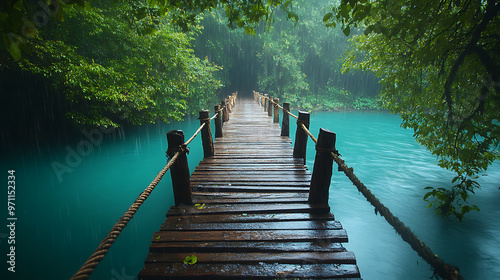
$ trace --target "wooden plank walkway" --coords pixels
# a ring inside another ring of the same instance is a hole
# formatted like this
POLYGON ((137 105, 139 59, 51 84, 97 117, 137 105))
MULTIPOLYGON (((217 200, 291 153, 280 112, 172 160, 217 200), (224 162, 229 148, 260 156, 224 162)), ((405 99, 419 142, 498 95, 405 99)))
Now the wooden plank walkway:
POLYGON ((214 140, 215 156, 202 160, 191 176, 191 183, 195 206, 174 206, 168 211, 166 219, 160 230, 153 235, 150 252, 137 279, 281 279, 285 278, 318 279, 359 279, 360 275, 354 255, 343 247, 342 243, 347 242, 347 233, 326 207, 308 205, 307 201, 311 174, 301 160, 292 157, 293 150, 289 137, 280 137, 280 129, 255 101, 240 99, 223 130, 224 137, 214 140), (197 256, 197 262, 191 265, 182 263, 190 255, 197 256))

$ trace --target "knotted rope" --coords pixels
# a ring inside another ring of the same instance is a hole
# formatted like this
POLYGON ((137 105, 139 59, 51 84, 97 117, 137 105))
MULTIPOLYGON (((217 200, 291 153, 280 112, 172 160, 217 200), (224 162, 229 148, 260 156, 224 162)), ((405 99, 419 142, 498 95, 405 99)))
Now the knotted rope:
POLYGON ((144 191, 140 195, 121 218, 114 225, 107 235, 101 242, 94 252, 81 267, 76 274, 71 277, 72 280, 88 279, 97 266, 104 257, 128 223, 133 217, 139 208, 149 196, 165 174, 175 162, 181 152, 177 152, 168 162, 164 168, 160 171, 156 177, 144 191))
MULTIPOLYGON (((374 206, 376 214, 380 213, 402 238, 406 242, 428 263, 435 269, 435 273, 444 279, 455 280, 463 279, 459 272, 458 267, 446 263, 440 258, 413 233, 410 228, 405 225, 398 217, 394 216, 388 208, 382 203, 375 196, 357 177, 353 172, 353 168, 349 168, 339 156, 338 152, 334 151, 329 151, 334 160, 337 164, 339 168, 339 171, 343 171, 344 173, 370 203, 374 206)), ((302 128, 316 144, 318 140, 313 136, 303 123, 300 124, 302 128)))
MULTIPOLYGON (((94 252, 87 260, 77 272, 77 273, 69 279, 72 280, 88 279, 102 259, 103 259, 113 244, 131 219, 132 219, 139 208, 149 196, 165 174, 171 167, 181 153, 189 153, 189 149, 187 147, 205 126, 207 122, 203 122, 191 138, 187 140, 184 144, 180 145, 179 148, 169 160, 165 167, 160 171, 156 177, 144 191, 140 195, 123 215, 115 224, 104 239, 101 242, 94 252)), ((208 120, 211 120, 217 116, 216 115, 208 120)), ((218 110, 217 114, 222 110, 218 110)))

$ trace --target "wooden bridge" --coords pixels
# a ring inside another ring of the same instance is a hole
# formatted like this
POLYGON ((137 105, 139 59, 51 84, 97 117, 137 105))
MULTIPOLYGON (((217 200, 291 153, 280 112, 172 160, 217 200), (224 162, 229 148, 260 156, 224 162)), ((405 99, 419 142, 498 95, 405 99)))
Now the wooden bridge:
MULTIPOLYGON (((348 241, 347 233, 331 213, 324 195, 325 191, 315 191, 316 185, 311 183, 311 174, 292 147, 290 138, 282 135, 282 130, 276 120, 270 117, 256 101, 248 99, 239 101, 221 130, 217 126, 215 142, 204 141, 205 158, 188 178, 173 178, 176 206, 171 207, 160 230, 153 235, 149 254, 145 261, 145 266, 138 276, 138 280, 157 279, 273 279, 279 278, 324 279, 338 278, 351 279, 360 277, 354 254, 346 250, 341 244, 348 241)), ((170 132, 169 147, 170 152, 184 142, 183 135, 179 135, 179 131, 170 132)), ((177 160, 179 165, 171 169, 172 175, 186 172, 187 164, 181 155, 177 160)), ((206 126, 202 134, 205 141, 212 133, 206 126)), ((200 115, 201 122, 209 121, 207 112, 200 115)), ((316 181, 325 181, 324 175, 318 174, 316 181)), ((326 176, 329 184, 331 169, 330 161, 330 176, 326 176)))
POLYGON ((167 213, 167 217, 159 232, 154 234, 145 265, 138 276, 138 280, 157 279, 361 279, 354 255, 341 245, 348 241, 346 232, 330 212, 328 203, 333 161, 363 195, 396 231, 434 270, 434 274, 446 279, 463 279, 457 267, 446 263, 440 258, 383 204, 373 194, 357 177, 341 158, 335 148, 335 133, 321 128, 317 140, 309 131, 309 113, 300 111, 297 117, 289 112, 290 103, 279 104, 279 100, 254 92, 255 101, 243 100, 232 110, 237 94, 232 94, 215 107, 216 115, 210 119, 208 110, 200 111, 200 127, 190 139, 184 142, 184 134, 179 129, 167 133, 169 162, 115 224, 93 253, 70 280, 85 280, 89 278, 128 223, 158 184, 167 171, 171 171, 175 205, 167 213), (201 132, 204 157, 193 174, 189 173, 186 154, 188 144, 201 132), (316 152, 312 175, 304 164, 308 137, 315 142, 316 152), (289 116, 297 118, 297 127, 293 149, 289 137, 289 116), (215 118, 215 145, 212 139, 210 123, 215 118), (278 108, 284 111, 280 130, 278 108))

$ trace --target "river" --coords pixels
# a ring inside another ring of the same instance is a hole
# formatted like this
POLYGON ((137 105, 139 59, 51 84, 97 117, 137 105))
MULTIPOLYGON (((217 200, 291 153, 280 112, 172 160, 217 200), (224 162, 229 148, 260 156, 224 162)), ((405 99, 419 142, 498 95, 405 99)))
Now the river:
MULTIPOLYGON (((197 129, 199 122, 195 117, 184 121, 108 131, 83 131, 80 139, 34 148, 6 147, 2 156, 1 169, 7 181, 7 170, 15 170, 16 181, 15 214, 15 273, 7 271, 8 237, 11 232, 4 226, 0 233, 2 264, 1 279, 68 279, 93 252, 103 237, 166 163, 166 132, 172 129, 182 129, 188 137, 197 129)), ((457 265, 466 279, 496 279, 500 273, 500 227, 495 221, 500 215, 499 200, 500 164, 496 162, 480 180, 482 187, 470 201, 481 208, 480 212, 467 215, 463 222, 436 216, 422 199, 425 186, 449 186, 454 174, 435 166, 436 158, 414 141, 411 131, 400 128, 400 117, 382 112, 320 112, 311 115, 311 131, 317 135, 320 126, 337 132, 337 148, 346 162, 381 201, 445 261, 457 265)), ((329 197, 332 211, 347 231, 350 240, 346 247, 356 254, 362 277, 366 279, 429 279, 433 271, 395 232, 381 216, 375 214, 373 208, 347 179, 344 174, 334 171, 329 197)), ((144 262, 153 232, 159 229, 167 210, 173 203, 170 174, 167 174, 120 236, 91 279, 134 279, 144 262)), ((191 172, 202 158, 201 143, 198 137, 192 144, 188 159, 191 172)), ((307 165, 312 169, 314 158, 314 146, 308 143, 307 165)), ((7 210, 7 202, 4 198, 0 207, 7 210)), ((7 211, 1 210, 4 223, 7 219, 7 211)), ((292 124, 291 136, 295 131, 292 124)))

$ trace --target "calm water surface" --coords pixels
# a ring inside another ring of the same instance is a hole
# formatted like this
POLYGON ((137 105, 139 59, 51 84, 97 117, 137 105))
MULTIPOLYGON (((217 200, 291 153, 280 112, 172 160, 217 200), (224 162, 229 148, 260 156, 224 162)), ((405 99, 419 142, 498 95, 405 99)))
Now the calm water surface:
MULTIPOLYGON (((118 219, 148 185, 165 164, 166 132, 172 129, 183 129, 188 137, 198 128, 199 121, 194 118, 180 123, 162 124, 120 130, 106 136, 100 141, 89 142, 83 133, 81 139, 38 149, 29 148, 12 152, 2 148, 1 169, 6 178, 8 169, 16 169, 16 273, 7 273, 6 257, 7 251, 7 228, 0 229, 0 240, 3 268, 0 274, 1 279, 67 279, 74 274, 118 219), (53 166, 59 171, 59 178, 53 166)), ((458 265, 466 279, 496 279, 500 273, 500 226, 497 222, 500 212, 498 205, 500 198, 500 164, 496 163, 480 180, 483 188, 472 201, 481 207, 481 212, 469 215, 463 223, 435 216, 422 199, 425 186, 448 186, 453 174, 437 167, 435 158, 412 139, 412 132, 401 128, 398 116, 376 112, 332 112, 312 114, 311 131, 317 135, 320 125, 337 133, 337 148, 350 167, 354 167, 355 173, 384 203, 445 261, 458 265)), ((342 173, 334 172, 330 194, 332 211, 348 231, 350 241, 345 247, 355 252, 363 279, 428 279, 433 271, 395 232, 381 216, 375 214, 373 208, 342 173)), ((153 232, 159 229, 167 210, 173 203, 170 177, 168 173, 124 231, 93 275, 92 279, 133 280, 143 265, 153 232)), ((201 144, 198 137, 190 146, 192 151, 188 156, 191 172, 201 159, 201 144)), ((314 147, 309 143, 307 165, 313 167, 314 147)), ((6 201, 1 201, 1 208, 6 210, 6 201)), ((6 222, 6 211, 2 211, 2 219, 6 222)))

